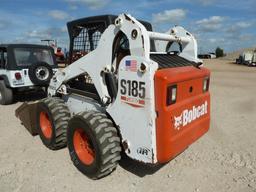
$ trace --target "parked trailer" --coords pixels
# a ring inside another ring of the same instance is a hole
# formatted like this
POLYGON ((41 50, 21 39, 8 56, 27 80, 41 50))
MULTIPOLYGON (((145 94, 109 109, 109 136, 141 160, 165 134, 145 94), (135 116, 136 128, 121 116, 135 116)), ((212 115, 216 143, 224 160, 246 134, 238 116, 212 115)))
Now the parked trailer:
POLYGON ((243 64, 248 65, 248 66, 252 64, 253 52, 249 51, 247 51, 243 53, 243 60, 244 58, 243 64))
POLYGON ((239 58, 236 59, 236 63, 238 64, 242 64, 250 66, 256 66, 256 50, 254 51, 246 51, 241 54, 240 54, 239 58))
POLYGON ((255 66, 256 66, 256 51, 254 51, 252 61, 252 65, 255 66))

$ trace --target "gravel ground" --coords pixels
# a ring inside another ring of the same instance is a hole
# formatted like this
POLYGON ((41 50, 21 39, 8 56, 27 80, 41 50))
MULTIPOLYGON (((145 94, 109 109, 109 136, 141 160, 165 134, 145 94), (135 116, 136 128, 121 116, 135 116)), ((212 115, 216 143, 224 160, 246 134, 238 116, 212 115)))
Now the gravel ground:
POLYGON ((150 168, 127 159, 122 160, 116 171, 110 175, 100 180, 94 181, 81 174, 73 165, 70 159, 67 148, 57 151, 51 151, 44 147, 38 136, 33 137, 29 134, 15 117, 14 112, 21 102, 7 106, 0 106, 1 113, 0 118, 0 192, 21 192, 86 191, 143 191, 152 192, 150 191, 203 192, 225 192, 229 191, 236 192, 242 192, 256 191, 256 152, 255 148, 256 142, 256 97, 256 68, 232 64, 227 61, 214 59, 205 61, 205 66, 211 69, 212 73, 211 82, 211 94, 212 98, 211 111, 211 126, 209 132, 191 146, 176 158, 160 168, 154 169, 150 168))

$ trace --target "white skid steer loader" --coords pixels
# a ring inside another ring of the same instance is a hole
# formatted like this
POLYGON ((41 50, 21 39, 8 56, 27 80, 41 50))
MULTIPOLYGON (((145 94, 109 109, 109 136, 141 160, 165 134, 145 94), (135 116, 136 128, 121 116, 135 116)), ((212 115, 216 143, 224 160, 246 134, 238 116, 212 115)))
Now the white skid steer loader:
MULTIPOLYGON (((97 25, 97 22, 102 21, 102 17, 87 18, 87 22, 82 24, 80 19, 72 34, 76 37, 70 36, 72 42, 77 42, 84 50, 72 45, 73 52, 81 51, 83 56, 62 70, 58 71, 51 80, 48 90, 48 97, 33 104, 25 104, 16 110, 16 114, 22 121, 24 116, 32 115, 29 119, 31 129, 36 128, 44 144, 49 148, 54 150, 68 146, 71 158, 75 166, 83 173, 93 179, 98 179, 111 173, 116 167, 121 157, 121 150, 132 159, 148 164, 161 164, 169 161, 184 150, 196 140, 208 131, 210 122, 210 101, 209 84, 210 72, 202 66, 202 62, 197 57, 197 43, 193 36, 181 27, 174 27, 169 34, 158 33, 147 30, 146 25, 127 14, 122 14, 117 17, 107 16, 108 21, 114 19, 107 25, 97 25), (182 49, 180 53, 165 51, 174 42, 178 43, 182 49), (166 42, 157 46, 158 53, 156 52, 155 40, 166 42), (97 45, 92 40, 100 35, 97 45)), ((70 59, 74 56, 71 52, 70 59)))

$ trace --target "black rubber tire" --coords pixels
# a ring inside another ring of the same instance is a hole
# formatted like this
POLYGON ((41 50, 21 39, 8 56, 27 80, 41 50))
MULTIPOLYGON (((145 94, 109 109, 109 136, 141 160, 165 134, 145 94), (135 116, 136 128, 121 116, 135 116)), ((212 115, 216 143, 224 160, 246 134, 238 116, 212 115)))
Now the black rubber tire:
POLYGON ((98 179, 103 177, 109 174, 114 171, 118 163, 121 158, 120 151, 121 153, 120 139, 117 133, 117 130, 114 126, 111 120, 103 113, 98 112, 94 111, 88 112, 82 112, 74 116, 69 122, 67 137, 68 139, 68 147, 71 159, 76 168, 88 177, 92 179, 98 179), (90 140, 94 149, 95 154, 95 158, 92 164, 87 165, 80 161, 74 148, 73 139, 74 133, 77 128, 83 129, 85 133, 90 140))
POLYGON ((70 113, 68 107, 67 107, 62 99, 56 97, 52 98, 50 97, 44 99, 39 103, 37 108, 36 123, 38 132, 43 143, 46 147, 52 150, 55 150, 60 149, 66 147, 67 143, 67 132, 68 122, 70 119, 70 113), (40 113, 42 112, 46 112, 50 120, 52 127, 52 133, 51 138, 46 138, 43 133, 40 124, 40 113))
POLYGON ((3 83, 5 82, 1 80, 0 83, 0 95, 1 93, 0 99, 0 103, 1 105, 5 105, 12 104, 13 102, 13 90, 10 88, 6 87, 5 83, 3 83))
POLYGON ((36 85, 46 86, 49 85, 51 79, 53 75, 53 71, 51 66, 48 64, 44 62, 33 63, 29 68, 29 72, 28 70, 29 77, 33 84, 34 83, 36 85), (49 75, 47 79, 43 80, 38 79, 36 75, 36 69, 40 68, 38 67, 43 67, 47 68, 47 69, 49 73, 49 75))

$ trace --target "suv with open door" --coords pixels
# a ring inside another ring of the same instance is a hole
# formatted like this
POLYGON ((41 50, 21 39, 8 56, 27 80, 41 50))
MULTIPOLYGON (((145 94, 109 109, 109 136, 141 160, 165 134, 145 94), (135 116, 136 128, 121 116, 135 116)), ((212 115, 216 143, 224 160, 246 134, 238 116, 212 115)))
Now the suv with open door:
POLYGON ((48 46, 25 44, 0 44, 0 104, 5 105, 13 103, 13 96, 15 92, 34 90, 48 87, 50 80, 55 72, 56 72, 58 67, 55 59, 54 52, 52 48, 48 46))

